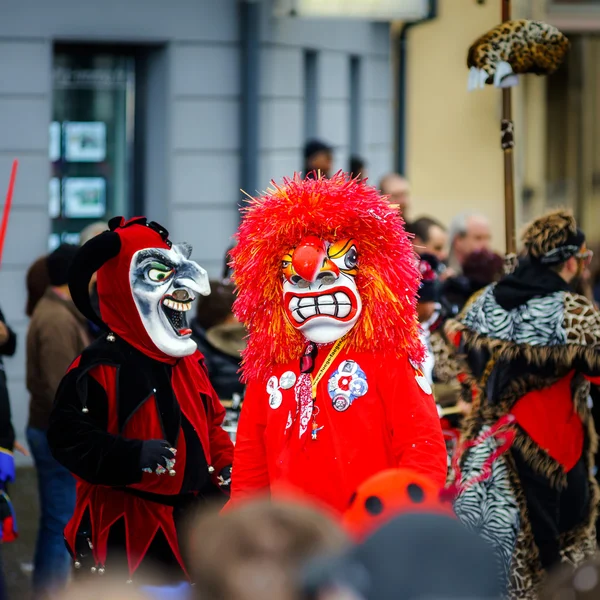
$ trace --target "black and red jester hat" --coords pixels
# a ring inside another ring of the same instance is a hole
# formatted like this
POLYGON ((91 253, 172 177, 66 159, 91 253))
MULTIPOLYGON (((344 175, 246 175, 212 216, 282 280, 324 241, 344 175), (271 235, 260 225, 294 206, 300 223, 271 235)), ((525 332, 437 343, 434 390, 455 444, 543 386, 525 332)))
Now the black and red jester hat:
POLYGON ((109 221, 109 230, 93 238, 82 247, 76 256, 70 271, 69 287, 73 301, 81 313, 90 321, 106 331, 110 331, 144 354, 158 361, 171 363, 176 362, 174 358, 163 353, 153 343, 143 324, 133 297, 130 281, 130 268, 133 257, 138 251, 151 248, 170 249, 172 244, 168 238, 168 230, 155 222, 148 222, 145 217, 137 217, 127 221, 122 217, 115 217, 109 221), (97 314, 90 303, 89 288, 90 280, 97 271, 97 288, 101 315, 97 314))

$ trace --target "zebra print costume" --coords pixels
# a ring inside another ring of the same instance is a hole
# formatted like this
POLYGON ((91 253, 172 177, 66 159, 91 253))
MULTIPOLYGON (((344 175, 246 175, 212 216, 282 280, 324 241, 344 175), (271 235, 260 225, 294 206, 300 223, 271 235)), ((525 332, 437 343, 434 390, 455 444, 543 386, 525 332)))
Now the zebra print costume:
MULTIPOLYGON (((463 369, 477 391, 473 414, 464 426, 463 441, 475 441, 475 445, 462 456, 460 467, 462 483, 481 475, 483 464, 498 447, 494 436, 477 441, 529 391, 543 389, 554 383, 553 374, 548 381, 513 371, 498 389, 498 371, 517 360, 522 364, 543 366, 550 360, 555 367, 557 380, 577 364, 595 372, 600 372, 600 315, 585 298, 562 290, 532 299, 515 309, 506 310, 496 302, 493 285, 484 289, 471 299, 457 319, 448 321, 445 327, 448 338, 453 339, 462 352, 463 369), (476 353, 484 367, 474 370, 473 357, 476 353)), ((461 489, 455 501, 455 509, 460 521, 494 545, 502 571, 505 576, 508 598, 534 600, 544 576, 528 516, 528 509, 512 454, 508 452, 495 460, 489 478, 461 489)), ((595 551, 595 522, 598 497, 597 486, 590 469, 589 485, 592 497, 588 518, 573 531, 563 536, 560 552, 563 561, 576 564, 595 551)), ((561 466, 535 444, 523 429, 516 427, 514 446, 518 448, 530 465, 550 480, 560 486, 565 474, 561 466)), ((589 384, 582 377, 573 391, 573 403, 587 431, 584 455, 588 469, 593 463, 592 453, 595 449, 595 433, 586 400, 589 384)))

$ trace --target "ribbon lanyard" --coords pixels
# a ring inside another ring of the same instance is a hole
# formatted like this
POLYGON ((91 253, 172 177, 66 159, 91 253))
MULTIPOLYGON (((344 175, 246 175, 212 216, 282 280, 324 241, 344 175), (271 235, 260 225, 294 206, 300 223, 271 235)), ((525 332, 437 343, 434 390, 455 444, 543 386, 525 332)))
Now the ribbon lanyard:
POLYGON ((337 356, 340 352, 345 342, 345 338, 342 338, 336 342, 336 343, 331 349, 316 375, 313 379, 311 376, 312 382, 311 386, 312 388, 312 396, 313 402, 316 398, 317 392, 317 388, 318 384, 333 362, 337 356))

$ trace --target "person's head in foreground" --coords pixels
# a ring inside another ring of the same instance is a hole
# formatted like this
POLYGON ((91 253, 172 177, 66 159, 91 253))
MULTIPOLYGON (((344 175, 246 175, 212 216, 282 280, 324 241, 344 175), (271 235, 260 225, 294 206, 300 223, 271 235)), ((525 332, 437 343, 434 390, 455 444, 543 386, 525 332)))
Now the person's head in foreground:
POLYGON ((545 215, 534 221, 524 230, 523 239, 527 257, 534 266, 542 269, 546 268, 555 272, 567 283, 574 285, 592 259, 593 253, 587 249, 585 235, 583 231, 579 229, 573 216, 568 210, 558 210, 545 215))
POLYGON ((314 556, 338 552, 347 544, 346 537, 338 527, 324 515, 310 508, 290 503, 272 503, 266 500, 255 500, 222 514, 207 512, 194 525, 188 549, 197 598, 203 600, 293 600, 299 598, 296 585, 296 572, 302 563, 314 556))
POLYGON ((445 515, 422 512, 402 515, 385 524, 361 544, 335 558, 322 558, 311 561, 304 569, 301 576, 305 600, 338 600, 354 598, 364 600, 499 600, 502 592, 494 551, 486 542, 468 530, 457 520, 445 515))

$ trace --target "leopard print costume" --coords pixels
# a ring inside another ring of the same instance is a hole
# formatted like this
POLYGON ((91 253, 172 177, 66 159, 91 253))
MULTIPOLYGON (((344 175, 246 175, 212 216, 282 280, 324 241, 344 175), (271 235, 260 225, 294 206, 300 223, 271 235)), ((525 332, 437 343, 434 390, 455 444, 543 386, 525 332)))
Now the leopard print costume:
POLYGON ((539 75, 545 75, 552 74, 561 64, 570 44, 567 38, 557 28, 541 22, 521 19, 505 22, 499 25, 475 41, 469 49, 467 60, 467 66, 476 70, 485 77, 484 82, 488 84, 496 83, 495 78, 497 68, 500 63, 506 63, 511 66, 507 73, 521 74, 532 73, 539 75))
POLYGON ((584 346, 600 346, 600 314, 586 297, 574 294, 565 294, 564 327, 566 333, 567 343, 584 346))
MULTIPOLYGON (((518 309, 507 311, 496 303, 493 284, 472 298, 457 319, 448 321, 445 328, 448 338, 454 340, 458 334, 466 347, 485 349, 490 359, 480 378, 471 377, 481 401, 463 428, 463 440, 475 440, 485 428, 491 426, 510 411, 516 402, 528 391, 547 388, 573 369, 581 372, 575 375, 572 383, 573 405, 586 430, 583 456, 589 474, 590 508, 584 520, 561 538, 560 555, 564 563, 576 565, 596 551, 595 524, 600 490, 590 472, 597 446, 597 438, 587 401, 590 385, 581 373, 596 376, 600 371, 600 315, 586 297, 562 291, 532 299, 518 309), (555 366, 554 372, 543 377, 525 372, 514 378, 495 393, 493 403, 487 400, 487 381, 494 363, 499 360, 512 362, 515 358, 541 366, 550 360, 555 366)), ((509 566, 508 598, 512 599, 535 599, 545 577, 533 537, 518 472, 510 454, 505 454, 497 460, 506 466, 513 498, 519 507, 519 526, 509 566)), ((564 485, 566 475, 562 466, 534 442, 523 429, 517 428, 513 444, 534 471, 544 476, 552 486, 564 485)), ((477 497, 489 497, 500 484, 491 480, 483 482, 484 488, 462 491, 456 505, 458 517, 468 525, 475 522, 481 512, 477 497)), ((487 528, 488 537, 500 540, 494 533, 495 522, 507 515, 507 505, 499 503, 487 508, 480 527, 487 528)), ((466 480, 478 473, 476 460, 467 453, 460 465, 466 480)), ((472 452, 486 452, 479 443, 472 452)))

